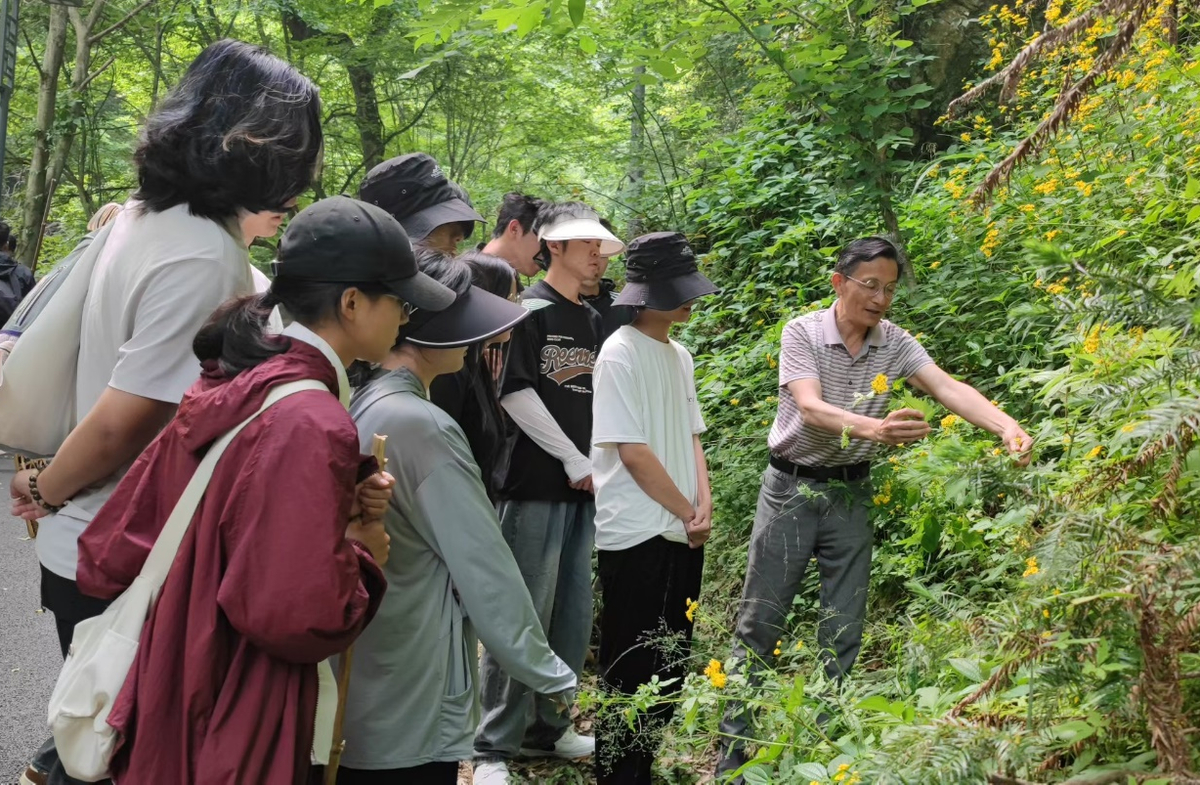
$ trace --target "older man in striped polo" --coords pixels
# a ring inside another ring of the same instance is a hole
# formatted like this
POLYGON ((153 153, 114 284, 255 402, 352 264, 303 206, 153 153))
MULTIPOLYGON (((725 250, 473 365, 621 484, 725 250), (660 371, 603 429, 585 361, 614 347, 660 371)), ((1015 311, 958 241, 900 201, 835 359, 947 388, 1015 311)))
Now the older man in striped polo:
MULTIPOLYGON (((778 414, 769 436, 770 457, 759 494, 733 656, 740 662, 750 658, 750 670, 772 660, 811 556, 819 562, 822 615, 818 635, 829 678, 840 679, 850 671, 861 646, 871 562, 873 528, 869 516, 872 499, 870 479, 871 460, 886 446, 910 444, 931 432, 921 413, 910 408, 887 412, 892 382, 902 377, 966 420, 997 435, 1024 466, 1033 442, 1017 423, 970 386, 947 375, 908 332, 883 318, 894 296, 903 265, 896 247, 887 239, 872 237, 853 241, 840 253, 830 282, 838 297, 832 307, 791 319, 782 333, 778 414)), ((731 706, 721 726, 726 739, 719 771, 730 774, 746 761, 739 739, 749 737, 749 713, 737 705, 731 706)))

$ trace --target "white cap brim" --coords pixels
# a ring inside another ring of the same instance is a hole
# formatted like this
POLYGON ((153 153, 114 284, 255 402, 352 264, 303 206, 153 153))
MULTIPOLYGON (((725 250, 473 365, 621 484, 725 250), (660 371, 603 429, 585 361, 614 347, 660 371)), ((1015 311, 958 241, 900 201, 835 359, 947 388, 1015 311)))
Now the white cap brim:
POLYGON ((543 228, 539 234, 539 240, 546 241, 581 240, 597 240, 601 242, 600 254, 604 256, 612 256, 620 253, 625 249, 625 244, 603 226, 598 220, 591 218, 571 218, 543 228))

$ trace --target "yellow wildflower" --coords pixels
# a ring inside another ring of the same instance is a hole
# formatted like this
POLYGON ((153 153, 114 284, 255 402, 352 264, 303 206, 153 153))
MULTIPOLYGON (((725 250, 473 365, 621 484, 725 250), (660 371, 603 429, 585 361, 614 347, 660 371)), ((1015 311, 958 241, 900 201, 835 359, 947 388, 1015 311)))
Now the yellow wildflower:
POLYGON ((1123 426, 1121 430, 1125 433, 1129 433, 1133 432, 1136 428, 1135 424, 1130 423, 1123 426))
POLYGON ((1085 457, 1085 459, 1090 460, 1100 457, 1104 447, 1100 445, 1096 445, 1089 451, 1085 457))
POLYGON ((1045 631, 1040 635, 1044 639, 1048 639, 1052 637, 1053 633, 1050 631, 1045 631))
POLYGON ((776 360, 772 355, 768 355, 768 363, 769 367, 773 369, 777 367, 778 364, 776 360))
POLYGON ((957 415, 951 414, 944 417, 941 421, 941 428, 952 428, 960 419, 957 415))
POLYGON ((736 398, 732 398, 729 402, 731 406, 735 407, 739 405, 740 401, 740 399, 736 398))
POLYGON ((961 141, 964 143, 969 143, 971 140, 971 134, 963 132, 960 136, 961 141))
POLYGON ((1026 568, 1022 577, 1029 577, 1038 574, 1040 571, 1036 557, 1031 557, 1026 560, 1026 568))
POLYGON ((1043 609, 1043 617, 1045 618, 1049 618, 1050 616, 1050 611, 1047 609, 1043 609))
POLYGON ((1046 292, 1052 295, 1058 295, 1063 293, 1066 291, 1066 287, 1061 284, 1053 283, 1045 287, 1046 292))
POLYGON ((796 652, 802 650, 804 646, 804 642, 802 641, 797 641, 795 648, 796 652))
POLYGON ((708 677, 712 685, 719 689, 725 687, 727 682, 727 674, 723 673, 721 660, 711 659, 709 664, 703 674, 708 677))
POLYGON ((1035 186, 1033 190, 1040 195, 1049 195, 1053 193, 1058 189, 1059 183, 1058 178, 1052 178, 1035 186))
POLYGON ((1024 204, 1019 207, 1020 211, 1027 213, 1033 212, 1037 208, 1032 204, 1024 204))
POLYGON ((1002 449, 997 447, 992 450, 992 455, 997 457, 1001 455, 1002 453, 1002 449))
POLYGON ((941 266, 941 261, 935 261, 929 265, 930 270, 931 269, 936 269, 941 266))
POLYGON ((1083 347, 1084 351, 1090 354, 1096 353, 1100 347, 1100 326, 1096 325, 1090 330, 1084 342, 1083 347))
POLYGON ((689 622, 694 622, 694 616, 699 607, 699 601, 694 601, 690 598, 687 598, 686 603, 686 609, 685 616, 689 622))
POLYGON ((1061 230, 1056 229, 1050 231, 1045 234, 1045 238, 1047 242, 1052 242, 1060 233, 1061 235, 1061 230))
POLYGON ((881 395, 887 392, 889 387, 889 381, 886 374, 880 373, 872 380, 871 387, 875 394, 881 395))

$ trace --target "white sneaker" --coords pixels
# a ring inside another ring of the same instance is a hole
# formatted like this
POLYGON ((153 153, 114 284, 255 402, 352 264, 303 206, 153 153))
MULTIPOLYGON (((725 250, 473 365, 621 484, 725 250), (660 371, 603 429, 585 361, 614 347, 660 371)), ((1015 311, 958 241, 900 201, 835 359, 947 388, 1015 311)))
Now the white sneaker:
POLYGON ((494 761, 474 765, 473 785, 509 785, 509 773, 505 761, 494 761))
POLYGON ((553 750, 543 750, 527 748, 521 748, 520 754, 527 757, 552 757, 570 760, 585 758, 593 755, 595 751, 595 740, 593 736, 581 736, 573 729, 568 729, 556 743, 553 750))

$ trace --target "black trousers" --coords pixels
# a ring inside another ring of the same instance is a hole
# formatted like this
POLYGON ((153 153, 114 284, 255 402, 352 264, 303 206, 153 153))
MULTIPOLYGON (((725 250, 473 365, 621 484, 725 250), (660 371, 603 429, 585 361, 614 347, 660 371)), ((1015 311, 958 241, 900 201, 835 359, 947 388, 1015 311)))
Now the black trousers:
MULTIPOLYGON (((107 608, 110 602, 82 594, 74 581, 60 576, 41 566, 40 592, 42 605, 53 613, 62 656, 65 660, 73 639, 75 626, 80 622, 99 615, 107 608)), ((38 751, 32 763, 35 768, 47 774, 49 785, 77 785, 80 781, 70 777, 63 768, 51 738, 38 751)))
MULTIPOLYGON (((693 623, 686 618, 687 600, 699 597, 703 568, 703 550, 656 537, 622 551, 598 551, 598 567, 603 603, 600 620, 600 651, 601 689, 608 694, 633 694, 656 674, 660 680, 679 678, 679 682, 663 689, 663 695, 676 692, 689 669, 693 623)), ((674 713, 674 703, 661 703, 635 719, 631 730, 622 710, 606 710, 597 718, 595 767, 598 785, 648 785, 663 731, 674 713)))
POLYGON ((459 766, 458 762, 434 762, 411 768, 382 770, 364 770, 339 768, 337 780, 338 785, 456 785, 459 766))

